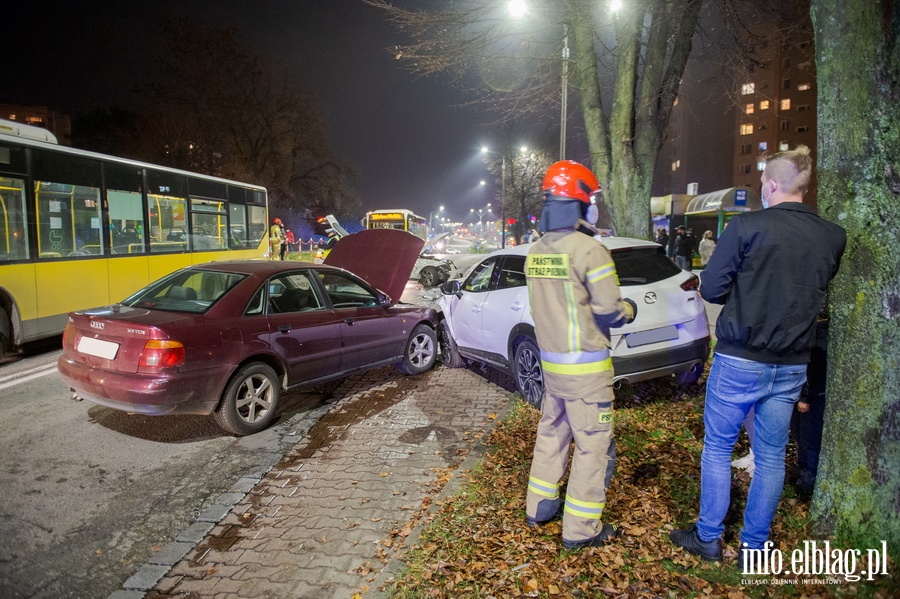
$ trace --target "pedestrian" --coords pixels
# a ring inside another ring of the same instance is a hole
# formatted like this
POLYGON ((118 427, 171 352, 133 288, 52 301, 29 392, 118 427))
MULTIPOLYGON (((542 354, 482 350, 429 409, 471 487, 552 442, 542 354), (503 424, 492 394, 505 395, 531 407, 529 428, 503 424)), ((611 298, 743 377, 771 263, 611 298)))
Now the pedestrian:
POLYGON ((289 253, 292 246, 295 242, 294 235, 290 229, 286 229, 285 244, 289 253))
POLYGON ((828 321, 827 307, 820 312, 816 322, 815 343, 811 351, 806 384, 797 406, 797 411, 794 415, 795 436, 797 444, 798 478, 795 484, 795 489, 799 498, 807 501, 811 498, 816 481, 822 437, 826 396, 828 321))
POLYGON ((692 526, 669 533, 674 544, 706 560, 721 561, 723 524, 730 502, 731 475, 729 462, 745 416, 751 408, 755 408, 753 442, 755 470, 748 494, 740 537, 740 559, 743 573, 755 572, 768 558, 770 528, 784 484, 786 446, 792 412, 807 377, 807 365, 816 334, 815 323, 829 284, 837 272, 846 243, 846 234, 842 227, 818 217, 812 208, 802 203, 813 169, 808 147, 803 146, 768 157, 761 177, 763 210, 741 214, 733 218, 701 276, 700 294, 707 302, 724 304, 716 325, 717 344, 706 387, 699 518, 692 526))
POLYGON ((274 218, 273 223, 270 229, 270 242, 272 250, 270 254, 270 258, 283 260, 284 256, 285 240, 282 222, 279 218, 274 218))
POLYGON ((576 443, 562 513, 562 544, 567 550, 601 545, 617 536, 617 527, 603 521, 602 516, 615 459, 613 432, 613 373, 610 355, 610 329, 632 321, 637 307, 621 299, 612 255, 595 237, 598 212, 593 196, 601 187, 591 170, 574 161, 560 161, 550 166, 543 181, 544 204, 540 224, 543 235, 528 252, 526 271, 532 310, 543 369, 545 387, 526 499, 526 524, 533 528, 555 519, 560 509, 560 483, 567 469, 570 442, 576 443))
POLYGON ((688 238, 685 226, 679 226, 676 230, 676 235, 673 247, 673 252, 676 263, 681 269, 688 271, 692 270, 692 263, 693 247, 691 241, 692 238, 688 238))
POLYGON ((715 242, 713 239, 713 234, 711 230, 705 231, 699 244, 699 253, 702 266, 706 266, 716 246, 715 242))
POLYGON ((664 249, 668 250, 669 237, 665 229, 666 228, 659 228, 655 239, 655 243, 660 244, 664 249))

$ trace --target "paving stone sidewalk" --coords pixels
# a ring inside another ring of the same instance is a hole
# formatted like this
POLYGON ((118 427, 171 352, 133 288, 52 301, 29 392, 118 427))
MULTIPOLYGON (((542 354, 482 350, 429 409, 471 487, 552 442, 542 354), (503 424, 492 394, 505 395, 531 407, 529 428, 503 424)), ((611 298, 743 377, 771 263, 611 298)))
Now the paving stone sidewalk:
POLYGON ((418 532, 417 522, 441 489, 477 460, 496 419, 509 403, 511 393, 470 370, 441 367, 417 377, 400 377, 390 367, 348 379, 335 391, 336 403, 295 447, 258 481, 243 479, 222 502, 221 514, 209 514, 158 553, 157 558, 125 583, 125 589, 110 597, 182 598, 274 598, 295 599, 350 598, 356 593, 378 598, 403 564, 396 559, 418 532))

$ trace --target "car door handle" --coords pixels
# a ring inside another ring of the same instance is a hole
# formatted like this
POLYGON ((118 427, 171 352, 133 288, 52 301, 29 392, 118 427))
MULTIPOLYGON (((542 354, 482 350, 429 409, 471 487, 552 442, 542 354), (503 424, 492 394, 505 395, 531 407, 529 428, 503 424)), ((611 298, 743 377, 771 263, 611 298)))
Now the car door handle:
POLYGON ((509 307, 514 311, 519 311, 523 309, 524 305, 518 302, 514 303, 509 307))
POLYGON ((347 324, 352 326, 355 323, 356 319, 354 318, 347 318, 343 321, 347 324))
POLYGON ((286 333, 292 330, 292 327, 289 325, 282 325, 278 327, 279 332, 284 333, 286 333))
POLYGON ((473 314, 479 314, 481 311, 481 307, 479 306, 473 306, 472 309, 473 314))

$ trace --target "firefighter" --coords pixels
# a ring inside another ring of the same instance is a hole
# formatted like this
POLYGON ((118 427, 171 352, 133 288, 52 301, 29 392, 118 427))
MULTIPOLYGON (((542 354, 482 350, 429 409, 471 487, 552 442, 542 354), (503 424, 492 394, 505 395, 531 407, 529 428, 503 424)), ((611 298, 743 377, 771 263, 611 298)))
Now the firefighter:
POLYGON ((553 520, 558 515, 561 502, 559 487, 567 466, 570 442, 575 441, 575 450, 562 512, 562 542, 565 549, 599 546, 618 535, 616 527, 601 520, 615 457, 613 434, 613 371, 610 359, 610 329, 632 321, 636 311, 635 303, 621 298, 611 253, 594 236, 598 210, 593 196, 601 190, 597 179, 589 169, 575 161, 560 161, 550 166, 543 181, 544 204, 540 222, 541 237, 529 251, 526 268, 532 310, 543 370, 545 387, 526 499, 526 524, 532 528, 553 520))
POLYGON ((285 240, 284 237, 284 231, 282 222, 280 218, 274 218, 273 223, 270 229, 270 242, 271 246, 270 259, 275 260, 284 260, 284 255, 282 248, 285 240))

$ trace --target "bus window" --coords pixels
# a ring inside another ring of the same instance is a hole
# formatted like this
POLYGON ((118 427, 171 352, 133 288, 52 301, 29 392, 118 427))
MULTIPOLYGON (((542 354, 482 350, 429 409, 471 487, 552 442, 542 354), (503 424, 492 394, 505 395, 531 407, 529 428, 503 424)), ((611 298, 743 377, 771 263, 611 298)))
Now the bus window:
POLYGON ((247 206, 249 219, 248 228, 249 238, 248 247, 255 247, 267 236, 268 228, 268 222, 266 206, 247 206))
POLYGON ((148 225, 150 229, 150 253, 169 252, 182 252, 189 249, 189 240, 187 228, 187 203, 184 196, 185 178, 165 173, 148 170, 147 174, 148 184, 148 225))
POLYGON ((142 174, 139 168, 110 164, 105 164, 109 219, 108 244, 114 254, 138 254, 144 252, 144 215, 142 205, 142 174))
POLYGON ((25 205, 25 187, 22 179, 4 177, 0 176, 0 261, 23 260, 29 258, 27 236, 27 231, 23 217, 25 205))
POLYGON ((226 248, 224 241, 226 235, 227 215, 225 209, 226 202, 220 200, 202 199, 191 197, 191 222, 192 248, 199 251, 222 249, 226 248))
POLYGON ((34 183, 38 230, 38 258, 76 257, 104 254, 101 235, 100 166, 98 161, 82 157, 66 156, 36 149, 33 153, 34 161, 34 183))

